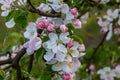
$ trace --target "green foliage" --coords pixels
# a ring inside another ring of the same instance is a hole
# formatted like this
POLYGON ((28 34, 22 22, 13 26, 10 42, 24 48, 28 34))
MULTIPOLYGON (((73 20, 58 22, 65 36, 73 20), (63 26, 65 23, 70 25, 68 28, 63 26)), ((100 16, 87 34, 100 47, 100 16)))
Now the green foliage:
POLYGON ((35 56, 35 57, 37 61, 40 60, 40 62, 43 58, 43 56, 45 52, 43 51, 45 51, 44 48, 40 48, 40 49, 36 51, 35 56))
POLYGON ((27 21, 26 13, 24 11, 20 10, 16 10, 14 13, 14 18, 16 25, 16 26, 21 27, 23 28, 27 26, 28 22, 27 21))
POLYGON ((2 70, 0 70, 0 80, 3 80, 5 76, 5 72, 2 70))
POLYGON ((14 10, 13 12, 12 10, 6 18, 6 22, 7 22, 12 18, 14 18, 14 20, 16 24, 17 27, 21 28, 25 28, 28 23, 27 21, 26 12, 22 10, 14 10))
POLYGON ((9 49, 10 48, 14 45, 18 45, 22 43, 24 40, 22 35, 18 33, 14 32, 5 37, 3 44, 3 46, 5 49, 9 49))
POLYGON ((48 66, 46 68, 42 70, 42 73, 40 79, 43 80, 51 80, 53 76, 54 72, 52 71, 51 66, 46 65, 48 66))

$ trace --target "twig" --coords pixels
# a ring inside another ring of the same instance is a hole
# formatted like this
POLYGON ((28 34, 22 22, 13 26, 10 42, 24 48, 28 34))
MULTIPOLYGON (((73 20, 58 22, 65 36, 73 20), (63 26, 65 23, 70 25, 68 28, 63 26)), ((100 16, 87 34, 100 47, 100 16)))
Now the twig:
POLYGON ((35 10, 30 9, 29 11, 33 13, 36 13, 41 16, 52 17, 61 17, 61 14, 60 13, 56 13, 54 14, 41 11, 37 9, 35 10))
POLYGON ((27 70, 29 74, 31 72, 32 68, 33 61, 34 57, 34 54, 33 54, 31 55, 30 56, 29 64, 28 66, 28 70, 27 70))
POLYGON ((56 14, 44 12, 39 10, 40 9, 36 9, 33 5, 30 0, 27 0, 28 4, 33 8, 28 10, 30 11, 28 12, 36 13, 41 16, 54 17, 61 17, 61 14, 59 13, 54 13, 56 14))
POLYGON ((0 65, 2 65, 12 63, 12 60, 14 59, 9 58, 9 59, 1 61, 0 60, 0 65))
POLYGON ((102 40, 101 41, 94 50, 90 58, 89 59, 90 61, 93 57, 97 52, 100 47, 101 46, 102 46, 106 38, 109 31, 107 31, 104 36, 102 40))
POLYGON ((32 9, 36 10, 36 9, 32 4, 30 0, 27 0, 28 4, 32 7, 32 9))
POLYGON ((22 80, 21 67, 20 69, 19 62, 21 58, 26 52, 26 48, 22 48, 24 49, 21 49, 20 53, 19 51, 18 53, 13 60, 12 65, 12 67, 16 69, 17 71, 17 80, 22 80))

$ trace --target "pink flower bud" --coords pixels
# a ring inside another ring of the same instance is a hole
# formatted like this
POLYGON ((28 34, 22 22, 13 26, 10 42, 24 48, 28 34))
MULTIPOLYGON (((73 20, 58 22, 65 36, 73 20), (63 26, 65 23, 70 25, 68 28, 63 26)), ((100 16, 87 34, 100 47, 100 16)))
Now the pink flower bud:
POLYGON ((93 71, 95 70, 95 65, 94 64, 90 64, 89 68, 92 72, 93 71))
POLYGON ((48 19, 45 19, 41 22, 44 22, 45 27, 48 27, 50 22, 49 21, 48 19))
POLYGON ((120 28, 115 28, 114 30, 114 34, 119 35, 120 33, 120 28))
POLYGON ((78 51, 85 51, 85 46, 86 45, 83 44, 79 45, 78 49, 80 50, 78 51))
POLYGON ((105 32, 102 28, 100 31, 101 36, 102 35, 106 34, 105 33, 105 32))
POLYGON ((55 26, 53 24, 49 24, 49 26, 47 28, 48 31, 55 31, 55 26))
POLYGON ((66 73, 67 74, 64 74, 63 78, 64 76, 64 80, 70 80, 70 74, 66 73))
POLYGON ((42 21, 37 24, 38 29, 43 29, 45 26, 44 22, 42 21))
POLYGON ((61 31, 63 32, 67 32, 68 30, 68 29, 65 25, 61 25, 60 28, 61 31))
POLYGON ((120 64, 117 63, 114 63, 113 66, 116 67, 120 64))
POLYGON ((77 30, 77 28, 81 28, 82 24, 80 20, 79 19, 75 19, 72 24, 73 24, 73 25, 77 30))
POLYGON ((70 41, 67 45, 68 48, 74 47, 72 46, 74 45, 72 41, 70 41))
POLYGON ((71 14, 76 15, 78 14, 76 13, 78 13, 76 8, 73 8, 70 10, 71 14))

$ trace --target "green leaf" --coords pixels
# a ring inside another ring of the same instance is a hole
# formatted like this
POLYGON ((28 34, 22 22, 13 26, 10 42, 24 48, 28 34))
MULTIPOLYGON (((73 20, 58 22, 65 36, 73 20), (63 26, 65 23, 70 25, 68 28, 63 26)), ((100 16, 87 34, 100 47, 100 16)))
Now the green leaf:
POLYGON ((40 49, 36 51, 35 57, 37 61, 40 60, 41 61, 43 57, 43 55, 45 51, 43 47, 40 48, 40 49))
POLYGON ((20 10, 16 10, 14 13, 14 20, 17 26, 20 27, 25 28, 27 26, 28 22, 27 23, 26 13, 24 11, 20 10))
POLYGON ((7 22, 12 18, 14 17, 14 11, 11 11, 7 17, 5 18, 6 20, 5 21, 7 22))
POLYGON ((14 32, 5 37, 3 44, 4 48, 7 49, 14 45, 17 45, 23 42, 24 41, 22 35, 18 33, 14 32))
POLYGON ((52 73, 53 72, 51 68, 51 66, 48 66, 44 69, 43 69, 40 79, 43 80, 51 80, 53 76, 52 73))
POLYGON ((82 39, 78 36, 76 35, 72 35, 72 38, 76 41, 78 41, 81 45, 83 43, 82 39))
POLYGON ((0 80, 3 80, 5 76, 5 72, 2 70, 0 70, 0 80))

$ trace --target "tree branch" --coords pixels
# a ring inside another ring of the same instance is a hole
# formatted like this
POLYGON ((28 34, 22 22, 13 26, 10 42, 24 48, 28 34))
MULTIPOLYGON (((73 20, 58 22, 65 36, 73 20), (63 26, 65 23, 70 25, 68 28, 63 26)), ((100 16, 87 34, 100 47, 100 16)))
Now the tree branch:
POLYGON ((91 60, 93 57, 97 52, 100 47, 101 46, 102 46, 106 38, 109 31, 107 31, 104 36, 102 40, 101 41, 94 50, 91 56, 88 60, 91 60))
POLYGON ((34 57, 34 54, 33 54, 31 55, 30 56, 29 64, 28 66, 28 70, 27 70, 29 74, 31 72, 32 68, 33 61, 34 57))
POLYGON ((33 8, 29 10, 29 12, 36 13, 41 16, 54 17, 61 17, 61 14, 60 13, 56 13, 52 14, 54 13, 49 13, 41 11, 40 10, 35 8, 31 2, 30 0, 27 0, 28 4, 33 8))
POLYGON ((12 60, 14 59, 9 58, 9 59, 1 61, 0 60, 0 65, 8 64, 12 63, 12 60))
POLYGON ((22 80, 21 67, 20 69, 19 62, 21 58, 26 52, 26 48, 22 48, 24 49, 21 49, 21 51, 17 53, 17 54, 13 60, 12 65, 12 67, 16 69, 17 71, 17 80, 22 80))

